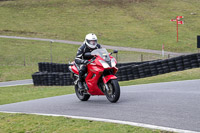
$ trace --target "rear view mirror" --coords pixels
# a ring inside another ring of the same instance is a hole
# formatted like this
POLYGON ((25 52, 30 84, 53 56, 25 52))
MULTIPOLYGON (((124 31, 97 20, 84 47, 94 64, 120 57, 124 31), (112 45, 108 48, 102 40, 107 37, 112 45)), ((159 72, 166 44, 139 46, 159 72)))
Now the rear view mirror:
POLYGON ((113 53, 118 53, 118 50, 113 50, 113 53))

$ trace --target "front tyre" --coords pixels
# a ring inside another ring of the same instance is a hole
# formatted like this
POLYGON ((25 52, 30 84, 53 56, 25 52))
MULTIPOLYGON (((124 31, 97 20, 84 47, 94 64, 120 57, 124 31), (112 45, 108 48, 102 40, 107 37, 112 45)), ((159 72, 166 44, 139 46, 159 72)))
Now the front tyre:
POLYGON ((106 96, 108 100, 112 103, 114 103, 118 101, 120 97, 120 87, 118 83, 118 80, 117 79, 114 79, 110 80, 107 84, 108 88, 109 89, 105 91, 106 96))
POLYGON ((88 94, 84 94, 84 92, 79 90, 81 89, 78 88, 78 85, 75 85, 75 91, 78 98, 82 101, 87 101, 90 97, 90 95, 88 94))

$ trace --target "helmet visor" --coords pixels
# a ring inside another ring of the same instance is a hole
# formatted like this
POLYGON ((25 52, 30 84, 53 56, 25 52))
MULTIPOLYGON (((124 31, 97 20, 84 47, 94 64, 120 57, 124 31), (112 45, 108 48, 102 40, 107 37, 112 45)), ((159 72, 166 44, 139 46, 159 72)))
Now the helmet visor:
POLYGON ((88 44, 95 46, 97 44, 97 40, 87 40, 88 44))

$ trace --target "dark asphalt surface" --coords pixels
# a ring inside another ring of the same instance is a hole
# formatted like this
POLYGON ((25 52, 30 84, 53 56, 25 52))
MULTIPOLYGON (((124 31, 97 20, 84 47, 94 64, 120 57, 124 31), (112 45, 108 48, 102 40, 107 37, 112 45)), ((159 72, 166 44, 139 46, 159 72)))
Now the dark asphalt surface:
POLYGON ((31 79, 27 79, 25 80, 20 80, 14 81, 0 82, 0 87, 14 86, 21 85, 26 85, 33 84, 33 80, 31 79))
MULTIPOLYGON (((76 45, 80 45, 84 42, 71 41, 67 40, 63 40, 49 39, 38 38, 26 37, 10 36, 0 35, 0 38, 7 38, 18 39, 31 40, 46 41, 50 41, 48 42, 52 41, 60 43, 64 43, 76 45)), ((124 51, 133 51, 140 52, 151 53, 158 54, 162 55, 162 51, 157 50, 145 49, 137 48, 127 47, 113 46, 103 45, 101 46, 107 49, 123 50, 124 51)), ((165 54, 175 55, 179 56, 177 55, 183 55, 188 54, 190 53, 178 53, 165 51, 165 54)))
POLYGON ((182 81, 163 83, 159 83, 121 87, 121 96, 119 102, 114 104, 109 102, 104 96, 95 96, 91 97, 89 101, 85 102, 79 101, 75 94, 59 96, 28 101, 10 104, 4 105, 0 105, 0 111, 20 112, 33 113, 59 114, 64 115, 82 116, 118 120, 134 122, 167 127, 195 131, 200 131, 200 80, 189 80, 187 81, 182 81))

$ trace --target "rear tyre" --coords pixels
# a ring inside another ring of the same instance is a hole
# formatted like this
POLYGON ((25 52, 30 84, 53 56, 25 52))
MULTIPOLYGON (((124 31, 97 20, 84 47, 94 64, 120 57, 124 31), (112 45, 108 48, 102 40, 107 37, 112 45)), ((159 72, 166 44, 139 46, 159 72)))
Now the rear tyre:
POLYGON ((119 100, 120 96, 120 87, 118 83, 118 80, 117 79, 113 79, 111 80, 107 83, 109 90, 107 90, 106 89, 105 94, 107 98, 111 103, 115 103, 119 100))
POLYGON ((88 94, 84 94, 84 92, 79 89, 77 84, 76 86, 75 84, 75 91, 78 98, 82 101, 87 101, 90 97, 90 95, 88 94))

